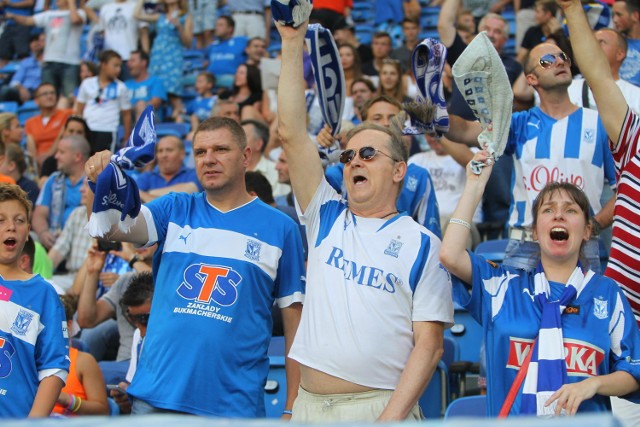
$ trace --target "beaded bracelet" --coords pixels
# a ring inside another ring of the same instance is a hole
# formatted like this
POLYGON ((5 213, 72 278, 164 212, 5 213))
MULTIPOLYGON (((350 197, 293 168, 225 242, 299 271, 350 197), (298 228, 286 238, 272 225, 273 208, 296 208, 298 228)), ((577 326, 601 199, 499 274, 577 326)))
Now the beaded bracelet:
POLYGON ((469 230, 471 230, 471 226, 470 223, 464 220, 457 218, 451 218, 449 221, 450 224, 456 224, 461 225, 465 227, 469 230))

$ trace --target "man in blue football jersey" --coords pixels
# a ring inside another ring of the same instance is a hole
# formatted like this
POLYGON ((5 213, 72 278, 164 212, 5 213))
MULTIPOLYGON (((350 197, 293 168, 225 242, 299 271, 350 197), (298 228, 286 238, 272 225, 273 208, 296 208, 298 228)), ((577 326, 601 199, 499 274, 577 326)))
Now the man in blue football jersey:
POLYGON ((300 120, 300 111, 305 111, 304 83, 302 54, 307 23, 297 28, 278 26, 282 39, 282 67, 278 91, 279 131, 288 162, 291 181, 308 239, 308 295, 290 357, 300 362, 301 384, 293 409, 292 420, 302 422, 360 421, 418 419, 421 415, 417 402, 429 382, 443 351, 443 329, 453 322, 451 290, 447 274, 438 264, 439 239, 405 214, 398 214, 396 203, 406 173, 408 153, 399 135, 390 129, 371 123, 363 124, 350 132, 346 150, 341 154, 341 162, 345 165, 343 176, 348 198, 346 203, 325 179, 316 144, 308 137, 305 120, 300 120))
MULTIPOLYGON (((600 200, 604 183, 614 186, 616 178, 614 163, 607 145, 607 136, 596 111, 580 108, 571 102, 567 89, 572 80, 570 58, 555 45, 544 42, 532 49, 524 68, 527 83, 535 89, 540 98, 540 107, 512 114, 509 136, 504 154, 514 157, 514 170, 511 182, 512 192, 509 225, 509 242, 506 250, 505 265, 530 270, 535 268, 539 245, 533 239, 531 225, 531 204, 539 192, 547 183, 557 181, 570 182, 585 190, 591 205, 592 238, 585 247, 585 255, 594 271, 601 272, 597 234, 600 229, 612 224, 613 200, 602 206, 600 200)), ((447 136, 450 140, 476 146, 481 127, 478 121, 467 121, 456 115, 450 115, 450 130, 447 136)))
MULTIPOLYGON (((250 154, 244 131, 235 121, 225 118, 210 118, 201 123, 194 135, 193 149, 198 179, 205 191, 197 194, 173 193, 158 198, 142 206, 140 214, 128 233, 122 233, 114 223, 108 238, 146 245, 158 243, 153 265, 155 292, 144 347, 128 394, 134 397, 132 413, 175 412, 224 417, 259 417, 265 414, 263 390, 269 368, 268 349, 272 331, 271 309, 275 299, 282 311, 286 348, 288 352, 299 322, 304 289, 304 261, 299 229, 290 218, 247 193, 244 176, 250 154)), ((299 377, 297 366, 287 359, 288 396, 285 408, 290 409, 296 396, 299 377)), ((104 151, 89 159, 85 168, 90 180, 95 180, 109 160, 111 153, 104 151)))

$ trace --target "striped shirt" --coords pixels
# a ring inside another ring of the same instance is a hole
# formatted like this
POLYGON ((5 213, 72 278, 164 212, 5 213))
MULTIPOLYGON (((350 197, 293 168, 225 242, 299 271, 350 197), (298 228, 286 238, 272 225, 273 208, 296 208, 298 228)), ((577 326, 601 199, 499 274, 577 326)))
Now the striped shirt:
POLYGON ((613 160, 607 145, 607 135, 596 111, 582 108, 559 120, 547 115, 538 106, 528 110, 512 114, 510 133, 504 154, 514 156, 514 176, 512 182, 512 201, 509 225, 513 227, 524 228, 530 227, 532 223, 531 207, 534 200, 545 185, 551 182, 570 182, 583 189, 589 200, 592 214, 598 213, 601 209, 600 199, 605 179, 611 184, 615 183, 615 169, 613 160))
POLYGON ((640 263, 638 259, 640 255, 640 155, 639 151, 640 129, 640 117, 629 108, 621 130, 619 139, 615 144, 611 140, 611 150, 613 154, 618 178, 618 190, 615 204, 613 228, 613 235, 609 261, 606 269, 605 275, 615 280, 621 287, 629 300, 636 319, 640 325, 640 263))

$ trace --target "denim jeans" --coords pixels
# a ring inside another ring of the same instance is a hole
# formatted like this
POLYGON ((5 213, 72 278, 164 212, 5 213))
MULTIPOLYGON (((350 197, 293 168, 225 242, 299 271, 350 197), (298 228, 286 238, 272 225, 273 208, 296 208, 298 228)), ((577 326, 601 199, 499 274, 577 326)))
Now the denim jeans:
MULTIPOLYGON (((530 241, 524 241, 511 239, 508 243, 505 252, 505 257, 503 261, 503 265, 526 270, 528 271, 535 269, 540 257, 540 250, 538 242, 530 241)), ((592 238, 584 244, 582 250, 584 257, 588 260, 590 269, 599 274, 603 273, 600 262, 598 238, 592 238)))

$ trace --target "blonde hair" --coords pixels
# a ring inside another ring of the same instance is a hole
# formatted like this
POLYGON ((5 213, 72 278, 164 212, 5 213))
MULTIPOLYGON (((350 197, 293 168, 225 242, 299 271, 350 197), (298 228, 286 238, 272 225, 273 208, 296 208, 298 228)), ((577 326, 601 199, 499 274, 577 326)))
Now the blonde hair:
POLYGON ((0 113, 0 142, 5 142, 3 137, 1 132, 9 128, 12 120, 15 119, 17 120, 17 116, 13 113, 6 112, 4 113, 0 113))

